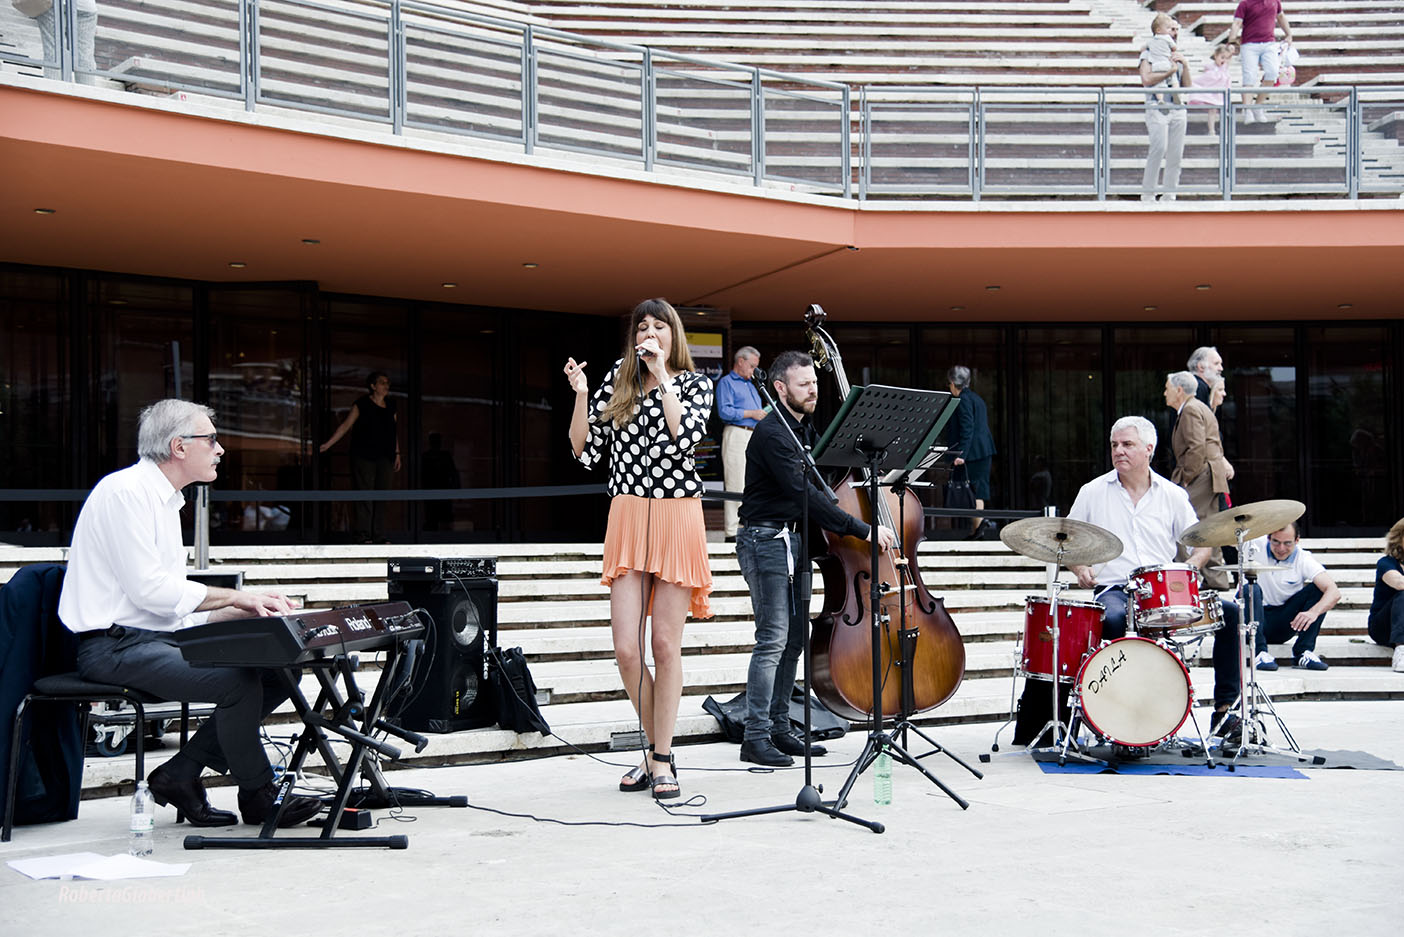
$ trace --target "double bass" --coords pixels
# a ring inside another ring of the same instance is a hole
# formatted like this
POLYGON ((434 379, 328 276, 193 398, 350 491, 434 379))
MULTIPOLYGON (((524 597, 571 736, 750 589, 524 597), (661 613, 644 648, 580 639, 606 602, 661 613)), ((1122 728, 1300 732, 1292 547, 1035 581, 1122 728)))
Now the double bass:
MULTIPOLYGON (((895 716, 902 712, 901 647, 899 630, 904 619, 915 648, 911 656, 913 698, 908 703, 907 716, 938 707, 953 695, 963 678, 966 661, 963 641, 941 598, 932 595, 922 580, 915 558, 926 520, 921 503, 910 489, 895 490, 884 487, 875 511, 870 508, 867 469, 851 469, 834 487, 839 507, 853 515, 893 530, 897 534, 895 547, 881 552, 876 576, 887 587, 880 598, 881 627, 878 648, 882 688, 882 716, 895 716)), ((817 560, 824 583, 824 607, 813 622, 810 650, 815 695, 834 713, 854 721, 869 719, 874 702, 872 621, 870 611, 872 574, 870 542, 825 531, 828 553, 817 560)), ((841 397, 847 397, 850 387, 836 342, 823 330, 824 310, 812 305, 805 313, 806 331, 816 365, 833 373, 841 397)))

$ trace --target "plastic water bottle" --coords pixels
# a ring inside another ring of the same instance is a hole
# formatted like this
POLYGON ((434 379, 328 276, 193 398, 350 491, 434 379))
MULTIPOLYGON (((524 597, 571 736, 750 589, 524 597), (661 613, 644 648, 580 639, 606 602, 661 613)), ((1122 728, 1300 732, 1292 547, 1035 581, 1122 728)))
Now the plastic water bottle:
POLYGON ((147 857, 153 854, 155 805, 153 797, 145 781, 138 781, 130 803, 129 846, 130 856, 147 857))
POLYGON ((882 750, 875 760, 874 785, 874 800, 877 805, 890 805, 892 801, 892 759, 889 752, 882 750))

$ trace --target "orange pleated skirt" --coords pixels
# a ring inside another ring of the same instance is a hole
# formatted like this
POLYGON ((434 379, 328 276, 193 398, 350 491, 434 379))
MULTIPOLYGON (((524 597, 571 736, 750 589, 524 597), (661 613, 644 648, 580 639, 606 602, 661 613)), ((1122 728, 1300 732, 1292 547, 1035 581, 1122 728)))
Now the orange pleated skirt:
POLYGON ((622 494, 612 497, 603 552, 602 584, 608 586, 618 577, 632 571, 649 572, 664 581, 691 588, 689 615, 697 619, 712 617, 709 601, 712 583, 701 499, 692 497, 651 499, 622 494))

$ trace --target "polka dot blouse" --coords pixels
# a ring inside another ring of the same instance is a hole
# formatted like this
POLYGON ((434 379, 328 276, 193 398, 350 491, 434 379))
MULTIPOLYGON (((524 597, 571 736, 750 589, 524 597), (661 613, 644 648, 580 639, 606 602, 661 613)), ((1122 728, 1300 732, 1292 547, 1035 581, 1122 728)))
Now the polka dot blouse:
POLYGON ((697 474, 693 451, 704 435, 713 404, 713 385, 709 378, 699 372, 679 372, 672 377, 682 409, 677 439, 670 435, 663 411, 660 391, 656 388, 635 405, 633 419, 620 429, 602 415, 613 393, 621 362, 617 361, 591 399, 588 436, 579 459, 587 468, 594 468, 608 453, 610 474, 606 490, 610 496, 623 494, 656 498, 700 497, 704 487, 697 474))

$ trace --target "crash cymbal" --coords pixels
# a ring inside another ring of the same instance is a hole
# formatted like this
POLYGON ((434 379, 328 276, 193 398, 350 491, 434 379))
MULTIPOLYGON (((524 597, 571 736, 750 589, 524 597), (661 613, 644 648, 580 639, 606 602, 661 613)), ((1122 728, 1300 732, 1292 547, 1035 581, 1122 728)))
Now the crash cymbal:
POLYGON ((1269 534, 1296 520, 1305 512, 1305 505, 1300 501, 1282 499, 1257 502, 1234 507, 1205 518, 1187 529, 1180 538, 1181 542, 1191 547, 1233 546, 1237 544, 1237 534, 1242 529, 1244 541, 1269 534))
MULTIPOLYGON (((1267 565, 1245 564, 1242 568, 1242 572, 1246 574, 1279 573, 1290 571, 1295 567, 1288 565, 1267 565)), ((1239 566, 1226 564, 1208 567, 1216 571, 1235 573, 1240 570, 1239 566)))
POLYGON ((1016 520, 1000 530, 1000 539, 1017 553, 1042 562, 1060 562, 1064 565, 1090 565, 1105 562, 1122 554, 1123 544, 1117 536, 1098 526, 1064 517, 1035 517, 1016 520), (1063 552, 1059 557, 1060 546, 1063 552))

